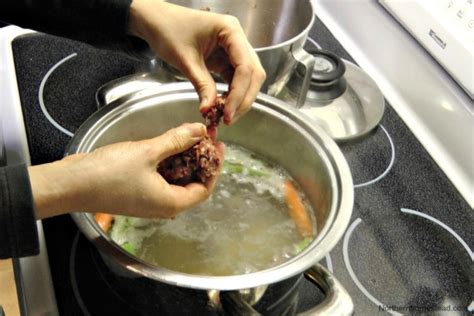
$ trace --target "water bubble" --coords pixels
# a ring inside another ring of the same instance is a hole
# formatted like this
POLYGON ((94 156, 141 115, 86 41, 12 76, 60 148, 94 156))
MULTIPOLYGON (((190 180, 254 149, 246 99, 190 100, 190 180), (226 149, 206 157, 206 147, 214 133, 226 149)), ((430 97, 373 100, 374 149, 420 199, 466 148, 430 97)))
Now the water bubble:
POLYGON ((230 192, 226 190, 221 190, 220 193, 221 196, 225 198, 230 198, 231 196, 230 192))

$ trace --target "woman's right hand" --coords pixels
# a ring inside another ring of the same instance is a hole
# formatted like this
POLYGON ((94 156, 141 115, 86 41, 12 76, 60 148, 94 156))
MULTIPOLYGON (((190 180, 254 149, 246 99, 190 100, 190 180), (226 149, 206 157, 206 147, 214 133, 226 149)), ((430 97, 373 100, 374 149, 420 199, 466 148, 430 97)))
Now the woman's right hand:
POLYGON ((265 72, 256 53, 250 44, 237 18, 231 16, 191 9, 158 0, 133 0, 130 9, 129 24, 130 32, 135 35, 144 39, 158 56, 184 73, 194 85, 201 101, 200 105, 201 109, 207 108, 214 104, 217 96, 216 86, 210 72, 218 73, 229 85, 229 92, 224 112, 224 123, 231 124, 235 122, 249 110, 266 78, 265 72))
MULTIPOLYGON (((204 200, 212 193, 217 177, 212 178, 206 184, 192 183, 184 187, 168 184, 157 171, 157 166, 163 159, 186 150, 201 140, 206 134, 206 129, 204 125, 199 123, 181 125, 155 138, 133 142, 122 142, 99 148, 92 152, 72 155, 67 157, 60 161, 48 164, 30 167, 29 171, 35 205, 38 219, 74 211, 95 212, 100 212, 141 217, 153 217, 170 218, 204 200)), ((223 144, 217 144, 223 159, 223 144)))

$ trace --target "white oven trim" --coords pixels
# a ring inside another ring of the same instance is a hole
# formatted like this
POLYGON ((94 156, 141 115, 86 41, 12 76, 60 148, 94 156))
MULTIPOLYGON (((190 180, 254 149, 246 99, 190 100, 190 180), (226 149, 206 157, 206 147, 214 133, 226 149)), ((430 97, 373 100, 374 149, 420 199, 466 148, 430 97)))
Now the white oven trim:
MULTIPOLYGON (((26 132, 23 118, 11 43, 17 37, 34 31, 20 28, 15 26, 0 27, 0 118, 2 122, 3 133, 6 152, 7 164, 24 163, 31 165, 26 132)), ((40 255, 22 258, 15 260, 15 276, 20 307, 22 315, 58 315, 57 307, 51 275, 45 240, 41 221, 37 220, 37 224, 40 249, 40 255)))

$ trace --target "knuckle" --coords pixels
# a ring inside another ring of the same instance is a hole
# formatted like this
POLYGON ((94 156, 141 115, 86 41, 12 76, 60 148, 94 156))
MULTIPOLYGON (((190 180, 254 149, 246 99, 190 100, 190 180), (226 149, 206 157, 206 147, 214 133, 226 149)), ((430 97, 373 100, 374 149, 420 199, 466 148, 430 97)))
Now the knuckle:
POLYGON ((246 76, 250 76, 253 72, 253 67, 251 65, 247 64, 243 64, 239 66, 239 70, 242 75, 246 76))
POLYGON ((148 157, 149 156, 153 156, 155 153, 155 147, 148 143, 143 142, 139 145, 141 145, 141 150, 144 154, 144 155, 148 157))
POLYGON ((170 141, 170 145, 172 150, 176 151, 180 151, 184 146, 184 141, 182 137, 175 132, 177 131, 173 131, 169 141, 170 141))
POLYGON ((201 202, 208 199, 211 195, 211 191, 208 189, 204 190, 203 189, 202 196, 201 194, 199 202, 201 202))
POLYGON ((263 82, 264 81, 266 80, 267 76, 267 75, 265 71, 262 67, 259 67, 258 71, 256 73, 258 79, 263 82))
POLYGON ((198 91, 200 92, 204 92, 212 88, 212 84, 207 80, 197 80, 195 83, 195 85, 198 91))
POLYGON ((240 23, 238 19, 234 16, 230 15, 225 15, 224 18, 224 23, 230 27, 234 29, 236 28, 240 28, 240 23))
POLYGON ((167 209, 167 216, 172 217, 173 217, 181 210, 179 206, 177 201, 176 200, 172 200, 169 204, 168 208, 167 209))
POLYGON ((236 113, 237 116, 239 117, 243 115, 250 110, 251 105, 252 103, 250 99, 246 99, 237 110, 236 113))

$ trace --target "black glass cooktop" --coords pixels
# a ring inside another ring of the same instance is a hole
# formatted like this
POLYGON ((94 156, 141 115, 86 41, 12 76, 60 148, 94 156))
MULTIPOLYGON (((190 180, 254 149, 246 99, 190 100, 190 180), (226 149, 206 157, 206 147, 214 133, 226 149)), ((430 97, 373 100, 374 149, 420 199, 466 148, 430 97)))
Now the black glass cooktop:
MULTIPOLYGON (((474 293, 473 246, 474 241, 473 226, 474 215, 471 209, 388 103, 384 116, 379 126, 368 135, 340 146, 350 165, 355 185, 355 202, 351 222, 344 236, 322 262, 346 288, 354 301, 356 314, 371 315, 383 310, 393 313, 428 312, 450 310, 466 311, 472 309, 474 293)), ((97 110, 95 92, 102 85, 112 80, 146 68, 146 64, 112 52, 97 50, 86 45, 46 35, 37 34, 16 38, 12 45, 32 164, 38 164, 60 159, 72 134, 88 116, 97 110)), ((142 290, 129 291, 140 287, 140 279, 130 283, 130 288, 121 288, 110 280, 110 273, 95 250, 79 232, 68 215, 43 221, 51 268, 59 311, 64 315, 94 315, 175 314, 196 311, 192 309, 167 310, 162 302, 151 299, 157 290, 141 285, 142 290), (149 304, 149 309, 137 308, 149 304)), ((334 52, 341 57, 352 61, 351 57, 337 42, 318 19, 309 35, 323 47, 334 52)), ((297 311, 303 311, 323 300, 320 291, 303 279, 298 292, 297 311)))

